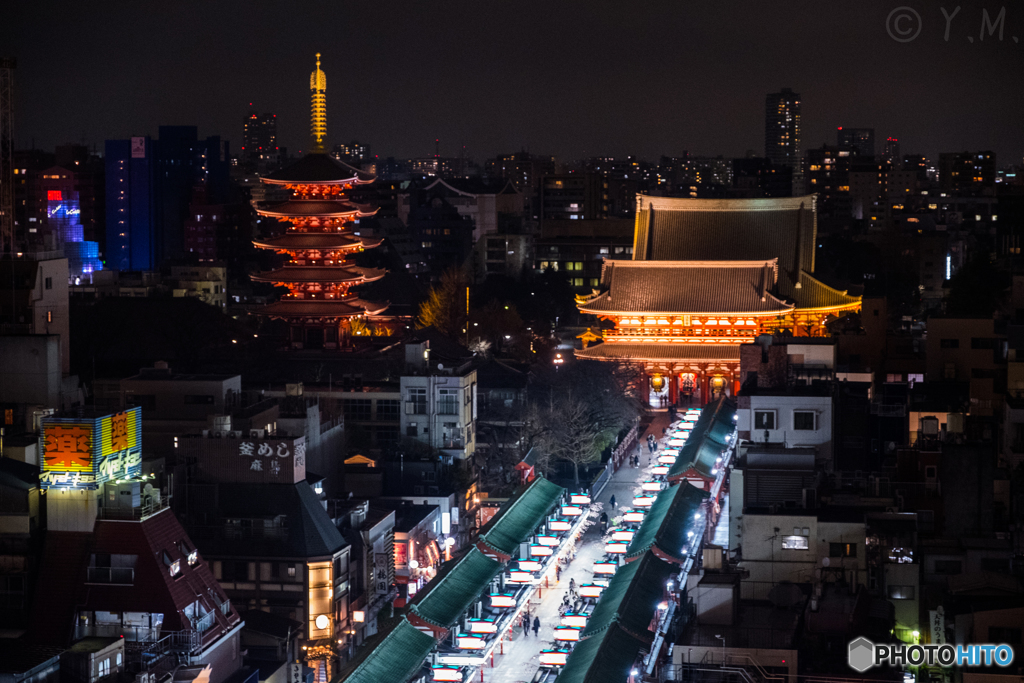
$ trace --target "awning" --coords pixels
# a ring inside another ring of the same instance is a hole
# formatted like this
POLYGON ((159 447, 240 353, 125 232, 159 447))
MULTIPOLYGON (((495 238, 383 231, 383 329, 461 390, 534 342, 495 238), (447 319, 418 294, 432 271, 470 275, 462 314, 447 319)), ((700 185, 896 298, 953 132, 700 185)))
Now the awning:
POLYGON ((723 397, 705 406, 686 443, 681 449, 679 456, 666 476, 670 482, 677 481, 692 468, 702 476, 713 479, 717 474, 718 459, 729 446, 727 437, 735 431, 736 404, 727 398, 723 397))
POLYGON ((390 629, 377 634, 370 639, 358 650, 355 659, 341 671, 335 680, 351 683, 381 683, 385 681, 408 681, 422 665, 436 643, 432 636, 422 632, 402 618, 390 629))
POLYGON ((411 607, 412 612, 430 624, 447 629, 478 597, 501 568, 501 564, 486 556, 474 547, 467 554, 443 567, 441 571, 416 598, 411 607))
POLYGON ((580 642, 573 648, 565 666, 555 680, 555 683, 622 683, 628 680, 643 643, 627 633, 617 625, 613 625, 598 635, 580 642))
POLYGON ((689 542, 688 532, 692 532, 694 528, 694 516, 702 504, 710 495, 706 492, 688 484, 674 486, 661 492, 647 514, 627 551, 626 562, 637 561, 647 550, 652 550, 664 560, 680 564, 685 560, 683 550, 689 542))
POLYGON ((481 532, 480 539, 487 546, 504 556, 503 560, 512 556, 518 551, 519 544, 529 536, 545 518, 566 490, 543 478, 536 478, 507 501, 481 532))
POLYGON ((648 629, 659 603, 664 599, 667 581, 679 571, 676 567, 658 558, 652 553, 647 553, 640 559, 619 568, 602 594, 600 600, 592 613, 582 634, 583 639, 594 637, 616 624, 628 633, 646 642, 654 636, 648 629))

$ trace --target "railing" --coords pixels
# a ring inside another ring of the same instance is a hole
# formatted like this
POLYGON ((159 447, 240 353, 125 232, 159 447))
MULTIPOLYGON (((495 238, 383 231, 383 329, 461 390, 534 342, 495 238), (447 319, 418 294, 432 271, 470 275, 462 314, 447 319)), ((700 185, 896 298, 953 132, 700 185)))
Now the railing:
POLYGON ((169 507, 169 496, 162 496, 158 499, 152 498, 148 499, 138 507, 127 508, 111 507, 100 507, 97 514, 98 518, 108 520, 135 521, 142 521, 163 510, 169 507))
POLYGON ((134 568, 130 567, 88 567, 86 583, 97 584, 134 585, 134 568))

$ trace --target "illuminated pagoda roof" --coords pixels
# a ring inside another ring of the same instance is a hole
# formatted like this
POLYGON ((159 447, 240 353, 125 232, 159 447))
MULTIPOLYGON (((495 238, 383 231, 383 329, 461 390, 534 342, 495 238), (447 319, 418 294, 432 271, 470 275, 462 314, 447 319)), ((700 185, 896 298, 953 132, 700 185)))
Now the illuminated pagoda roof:
POLYGON ((271 203, 263 202, 257 207, 257 213, 263 216, 289 218, 340 218, 356 216, 364 217, 373 215, 377 211, 366 205, 360 205, 345 201, 292 199, 287 201, 271 203))
POLYGON ((666 361, 702 363, 712 362, 727 363, 740 363, 740 344, 711 344, 700 342, 684 342, 656 343, 652 340, 648 342, 625 343, 617 342, 608 342, 589 346, 585 349, 575 351, 575 356, 580 359, 619 361, 629 360, 638 361, 666 361))
POLYGON ((346 265, 345 267, 287 265, 277 269, 252 275, 253 281, 288 283, 341 283, 346 282, 357 283, 372 282, 385 276, 385 270, 346 265))
POLYGON ((814 278, 817 230, 816 195, 780 198, 738 199, 706 199, 654 197, 641 194, 637 196, 637 211, 633 257, 634 261, 748 261, 778 259, 777 296, 795 303, 798 310, 832 307, 855 307, 861 299, 828 287, 814 278))
POLYGON ((319 318, 326 319, 355 317, 361 315, 377 315, 387 309, 388 303, 369 302, 356 298, 350 298, 342 300, 318 299, 283 299, 267 305, 260 310, 260 314, 273 318, 286 319, 306 319, 319 318))
POLYGON ((777 283, 778 259, 752 261, 605 261, 602 283, 608 289, 580 305, 581 312, 599 315, 630 314, 655 315, 704 314, 778 315, 792 310, 793 306, 782 301, 771 293, 777 283))
POLYGON ((355 168, 324 153, 313 153, 307 155, 293 164, 261 177, 261 182, 275 184, 308 185, 364 184, 373 182, 375 178, 372 174, 355 168))
POLYGON ((354 250, 361 247, 368 249, 381 245, 382 239, 367 238, 336 232, 302 233, 292 231, 276 237, 254 240, 253 244, 259 248, 272 249, 284 251, 299 251, 306 250, 329 251, 354 250))

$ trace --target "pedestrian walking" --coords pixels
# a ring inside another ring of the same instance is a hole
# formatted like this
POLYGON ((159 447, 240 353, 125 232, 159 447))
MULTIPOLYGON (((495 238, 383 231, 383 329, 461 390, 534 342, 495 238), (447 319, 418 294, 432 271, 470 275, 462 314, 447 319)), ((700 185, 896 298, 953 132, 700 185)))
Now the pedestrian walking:
POLYGON ((523 623, 523 627, 524 637, 528 637, 529 633, 530 625, 528 620, 524 615, 523 623))
POLYGON ((561 566, 556 565, 556 582, 560 581, 561 566))
POLYGON ((535 637, 539 636, 540 622, 539 617, 535 617, 533 623, 533 628, 535 635, 535 637))
POLYGON ((614 511, 615 508, 616 510, 616 502, 615 497, 616 496, 612 495, 609 502, 614 511))
POLYGON ((575 593, 576 591, 576 585, 575 580, 571 577, 569 585, 569 589, 571 593, 575 593))

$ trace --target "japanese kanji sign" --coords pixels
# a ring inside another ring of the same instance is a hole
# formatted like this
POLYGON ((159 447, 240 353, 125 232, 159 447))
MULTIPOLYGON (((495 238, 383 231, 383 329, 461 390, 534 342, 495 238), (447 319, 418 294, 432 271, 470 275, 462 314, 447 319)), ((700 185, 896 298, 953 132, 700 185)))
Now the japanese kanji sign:
POLYGON ((80 418, 48 417, 42 423, 42 456, 40 481, 43 488, 81 488, 94 489, 108 480, 136 476, 141 472, 141 408, 135 407, 122 412, 97 418, 80 418))

